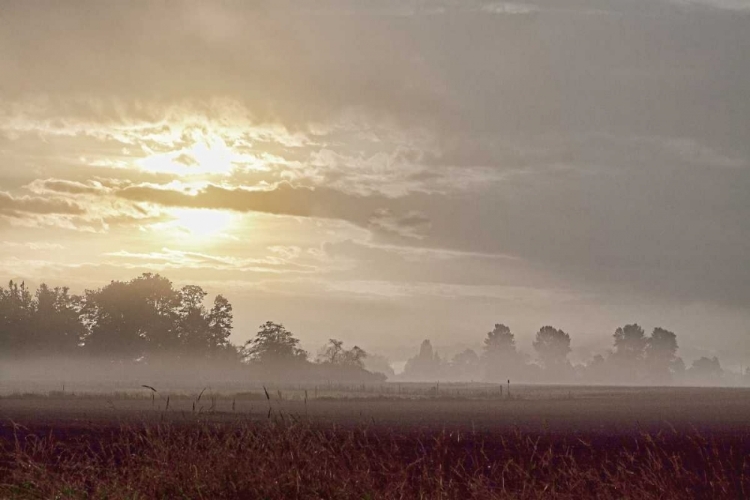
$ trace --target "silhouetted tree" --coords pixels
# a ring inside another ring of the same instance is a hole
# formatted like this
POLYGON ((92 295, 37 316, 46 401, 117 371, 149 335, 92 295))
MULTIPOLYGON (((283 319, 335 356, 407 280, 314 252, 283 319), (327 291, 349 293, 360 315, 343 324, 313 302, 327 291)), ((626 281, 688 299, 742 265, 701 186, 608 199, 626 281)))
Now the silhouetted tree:
POLYGON ((356 346, 349 350, 343 349, 343 341, 335 339, 329 339, 328 344, 322 349, 318 359, 319 362, 334 365, 352 367, 364 369, 364 361, 368 354, 362 349, 356 346))
POLYGON ((7 290, 0 288, 0 355, 8 355, 12 356, 26 354, 33 351, 34 346, 39 344, 34 334, 33 322, 35 309, 33 296, 24 283, 20 284, 10 281, 7 290))
POLYGON ((215 298, 213 306, 208 315, 208 329, 209 333, 208 342, 208 346, 210 350, 228 351, 234 354, 236 352, 229 339, 233 328, 233 309, 231 304, 223 295, 219 295, 215 298))
POLYGON ((380 373, 384 375, 388 378, 392 378, 395 376, 395 372, 390 362, 386 357, 381 355, 368 353, 367 357, 364 359, 365 369, 373 373, 380 373))
POLYGON ((87 351, 115 358, 128 359, 166 355, 177 355, 188 354, 192 356, 209 357, 220 353, 236 355, 236 350, 228 341, 232 326, 232 306, 223 296, 217 296, 210 311, 203 305, 207 294, 200 286, 188 285, 176 292, 169 280, 158 275, 148 273, 128 282, 114 281, 99 290, 87 291, 81 307, 81 316, 87 329, 83 342, 87 351))
POLYGON ((509 328, 502 324, 495 324, 494 329, 490 332, 488 332, 485 340, 484 341, 484 351, 485 355, 502 354, 514 354, 516 351, 515 339, 509 328))
POLYGON ((716 383, 721 379, 723 372, 719 361, 717 357, 710 358, 706 357, 701 357, 693 362, 688 372, 691 378, 695 381, 703 383, 716 383))
POLYGON ((319 354, 318 359, 319 362, 325 362, 333 364, 337 363, 343 351, 343 341, 335 339, 329 339, 329 341, 319 354))
POLYGON ((633 360, 637 360, 642 358, 647 342, 643 328, 636 324, 630 324, 616 329, 614 336, 614 348, 613 355, 624 359, 633 360))
POLYGON ((651 337, 647 339, 647 344, 645 350, 645 361, 649 376, 653 381, 666 382, 670 380, 671 376, 671 368, 676 358, 676 354, 678 347, 675 333, 658 327, 653 330, 651 337))
POLYGON ((515 340, 514 336, 508 327, 502 324, 495 324, 494 330, 488 332, 484 341, 483 360, 487 379, 496 381, 506 379, 518 373, 522 361, 516 349, 515 340))
POLYGON ((347 366, 351 366, 359 368, 364 369, 364 360, 367 356, 367 352, 355 345, 354 347, 344 352, 343 359, 340 363, 347 366))
POLYGON ((203 303, 207 294, 201 287, 193 285, 189 285, 182 288, 179 293, 180 299, 180 305, 178 311, 178 334, 181 346, 184 351, 192 353, 200 352, 208 349, 210 336, 208 315, 203 303))
POLYGON ((670 371, 674 377, 679 379, 684 376, 686 369, 684 361, 681 357, 676 357, 673 361, 670 366, 670 371))
POLYGON ((207 294, 200 286, 190 285, 183 287, 180 291, 180 306, 178 312, 178 327, 180 342, 182 350, 193 355, 199 354, 211 357, 220 353, 227 354, 235 354, 236 350, 229 345, 229 337, 231 333, 233 321, 232 306, 221 294, 215 298, 213 306, 209 312, 203 304, 207 294))
POLYGON ((450 364, 453 377, 459 380, 472 380, 479 377, 480 361, 479 355, 473 349, 465 349, 465 350, 455 355, 452 359, 450 364))
POLYGON ((584 372, 587 382, 600 384, 609 381, 610 374, 607 368, 607 360, 601 354, 597 354, 586 364, 584 372))
POLYGON ((566 356, 571 352, 570 345, 571 340, 568 334, 551 326, 544 326, 537 332, 533 347, 537 352, 545 368, 549 370, 558 370, 565 366, 570 367, 566 356))
POLYGON ((616 330, 614 336, 614 350, 612 356, 616 359, 631 364, 643 359, 645 347, 648 343, 643 328, 636 324, 629 324, 616 330))
POLYGON ((99 290, 87 291, 83 301, 82 314, 88 332, 84 340, 86 348, 92 352, 114 357, 131 358, 140 357, 147 353, 175 352, 180 343, 179 325, 176 320, 180 303, 180 295, 173 289, 170 281, 158 275, 147 273, 127 283, 115 281, 99 290))
POLYGON ((70 294, 68 287, 50 289, 46 284, 41 284, 35 295, 35 309, 33 327, 35 332, 34 336, 39 344, 36 349, 37 353, 74 354, 79 348, 86 330, 80 320, 81 297, 70 294))
POLYGON ((43 283, 33 296, 23 283, 19 285, 11 281, 7 290, 0 286, 0 355, 21 356, 71 355, 81 353, 100 355, 113 360, 148 360, 163 355, 175 356, 188 353, 192 356, 207 357, 219 355, 237 359, 237 349, 228 341, 232 328, 232 306, 222 295, 217 296, 211 310, 207 311, 203 304, 206 294, 201 287, 189 285, 176 292, 169 280, 158 275, 147 273, 127 282, 113 281, 99 290, 87 290, 84 297, 72 295, 67 287, 52 288, 43 283))
POLYGON ((407 379, 428 381, 438 380, 443 374, 443 362, 437 352, 434 352, 431 342, 427 339, 422 342, 418 355, 408 360, 405 366, 402 376, 407 379))
POLYGON ((85 347, 90 353, 114 355, 133 358, 140 356, 144 350, 146 341, 139 325, 141 323, 140 310, 126 283, 114 281, 108 285, 96 291, 87 290, 84 301, 82 312, 88 332, 84 339, 85 347))
POLYGON ((243 357, 248 361, 264 364, 287 364, 293 362, 307 361, 307 352, 298 347, 299 340, 281 324, 279 324, 269 321, 260 326, 260 329, 255 338, 246 342, 243 353, 243 357))

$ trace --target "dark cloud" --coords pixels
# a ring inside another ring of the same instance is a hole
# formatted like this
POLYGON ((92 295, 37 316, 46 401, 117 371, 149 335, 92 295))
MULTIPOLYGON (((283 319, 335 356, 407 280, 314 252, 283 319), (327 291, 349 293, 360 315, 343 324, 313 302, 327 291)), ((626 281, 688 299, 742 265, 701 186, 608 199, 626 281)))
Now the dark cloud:
POLYGON ((241 188, 230 189, 213 185, 209 185, 195 193, 151 186, 132 186, 115 191, 115 195, 131 201, 151 203, 168 207, 177 207, 203 209, 219 209, 243 212, 255 212, 302 217, 313 217, 342 220, 380 232, 411 238, 417 236, 429 226, 430 221, 424 214, 414 211, 395 213, 386 206, 396 203, 404 204, 403 200, 399 201, 380 195, 355 195, 328 188, 295 187, 287 183, 281 183, 274 189, 269 190, 261 189, 253 190, 241 188))
POLYGON ((115 191, 116 196, 133 201, 146 202, 171 207, 222 209, 244 212, 261 212, 282 215, 309 217, 333 218, 356 221, 361 219, 356 206, 371 205, 373 199, 349 195, 341 192, 323 188, 294 187, 287 183, 282 183, 277 188, 269 190, 262 189, 254 190, 239 188, 230 189, 213 185, 209 185, 195 193, 151 186, 134 186, 115 191))

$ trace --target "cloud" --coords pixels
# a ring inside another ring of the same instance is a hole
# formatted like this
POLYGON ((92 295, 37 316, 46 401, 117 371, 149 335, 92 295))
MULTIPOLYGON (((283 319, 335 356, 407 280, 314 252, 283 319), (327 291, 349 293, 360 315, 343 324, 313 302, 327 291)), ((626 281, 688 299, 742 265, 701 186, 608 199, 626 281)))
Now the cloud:
POLYGON ((422 233, 428 229, 430 225, 430 219, 424 214, 417 211, 412 211, 402 215, 397 215, 388 209, 377 209, 371 216, 368 221, 368 226, 372 228, 405 237, 419 239, 423 238, 422 233))
POLYGON ((519 15, 536 13, 540 11, 540 9, 537 5, 522 3, 495 2, 482 5, 481 10, 492 14, 509 15, 519 15))
POLYGON ((296 187, 286 183, 281 183, 273 189, 226 188, 214 185, 209 185, 194 192, 189 192, 145 186, 132 186, 115 191, 116 196, 132 201, 160 205, 166 207, 175 207, 229 210, 240 212, 259 212, 280 215, 343 220, 365 228, 411 238, 416 237, 429 227, 429 221, 423 214, 412 211, 398 215, 386 207, 393 201, 381 195, 360 196, 322 187, 296 187))
POLYGON ((670 3, 683 6, 699 6, 731 11, 750 13, 750 3, 746 0, 668 0, 670 3))
POLYGON ((85 183, 75 181, 56 179, 47 179, 45 180, 36 180, 27 186, 32 192, 39 193, 47 192, 71 194, 73 195, 88 194, 100 194, 105 193, 109 190, 98 181, 90 181, 85 183))
POLYGON ((84 209, 75 203, 66 200, 46 198, 30 196, 14 196, 6 192, 0 191, 0 215, 17 218, 23 218, 30 214, 39 215, 81 215, 85 213, 84 209))
POLYGON ((291 262, 287 260, 272 257, 261 259, 254 259, 212 255, 196 252, 190 252, 163 248, 160 252, 136 253, 124 250, 106 253, 107 256, 123 259, 123 263, 134 261, 129 267, 138 268, 143 267, 144 262, 158 269, 207 269, 212 270, 279 274, 286 273, 315 273, 320 271, 318 267, 291 262))
POLYGON ((0 215, 5 215, 13 225, 31 228, 46 228, 55 227, 69 230, 92 233, 104 233, 115 227, 134 227, 168 221, 168 215, 152 207, 146 207, 117 197, 110 194, 115 190, 131 184, 131 182, 112 179, 99 179, 82 182, 55 178, 34 180, 22 188, 27 191, 31 191, 32 195, 18 195, 0 191, 0 215))
POLYGON ((57 243, 39 241, 33 242, 4 241, 0 241, 0 248, 14 248, 12 249, 21 248, 34 251, 43 250, 62 250, 66 248, 64 245, 57 243))
POLYGON ((327 288, 332 292, 353 294, 402 300, 409 297, 422 296, 437 297, 447 299, 456 299, 475 298, 533 303, 543 299, 553 298, 562 302, 581 300, 583 296, 571 290, 561 289, 557 290, 548 288, 538 289, 530 287, 512 286, 499 286, 467 285, 427 282, 413 282, 363 281, 339 281, 328 284, 327 288))

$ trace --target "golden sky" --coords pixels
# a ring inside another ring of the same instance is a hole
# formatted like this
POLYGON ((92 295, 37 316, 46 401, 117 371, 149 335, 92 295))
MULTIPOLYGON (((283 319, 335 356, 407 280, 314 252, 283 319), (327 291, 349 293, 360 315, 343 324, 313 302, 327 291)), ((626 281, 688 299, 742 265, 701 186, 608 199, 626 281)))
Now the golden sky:
POLYGON ((245 341, 263 320, 281 321, 312 349, 334 336, 399 360, 408 357, 424 337, 446 351, 477 345, 496 321, 510 325, 526 351, 537 328, 549 323, 571 333, 575 360, 609 347, 613 330, 628 321, 675 330, 685 356, 718 353, 731 364, 750 356, 750 140, 750 8, 741 0, 542 1, 492 2, 478 0, 345 2, 86 2, 0 1, 0 276, 82 290, 147 272, 160 272, 179 284, 194 283, 229 297, 237 311, 235 342, 245 341))

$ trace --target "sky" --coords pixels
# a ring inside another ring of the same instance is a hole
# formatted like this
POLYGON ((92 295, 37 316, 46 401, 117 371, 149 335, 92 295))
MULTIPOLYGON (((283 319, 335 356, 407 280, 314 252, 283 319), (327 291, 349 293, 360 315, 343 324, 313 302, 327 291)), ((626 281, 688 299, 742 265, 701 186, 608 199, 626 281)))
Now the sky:
POLYGON ((675 331, 684 358, 718 354, 726 366, 750 362, 750 0, 553 0, 494 2, 480 0, 137 2, 58 2, 0 0, 0 278, 69 286, 77 292, 148 272, 160 272, 179 286, 193 283, 228 297, 235 307, 235 343, 243 343, 267 320, 282 322, 313 352, 331 336, 404 362, 426 337, 444 354, 479 345, 496 322, 510 325, 522 350, 532 354, 531 343, 538 328, 549 323, 571 334, 574 362, 609 349, 615 328, 631 322, 675 331))

